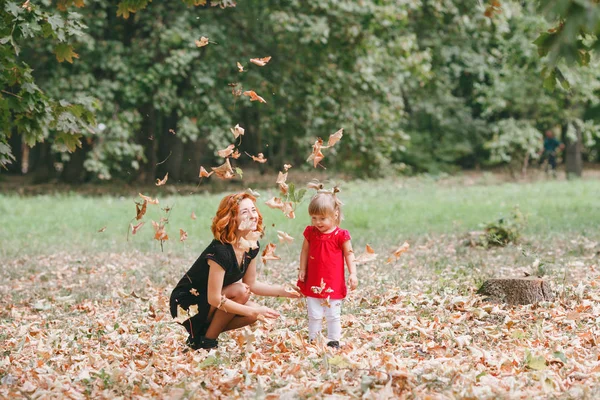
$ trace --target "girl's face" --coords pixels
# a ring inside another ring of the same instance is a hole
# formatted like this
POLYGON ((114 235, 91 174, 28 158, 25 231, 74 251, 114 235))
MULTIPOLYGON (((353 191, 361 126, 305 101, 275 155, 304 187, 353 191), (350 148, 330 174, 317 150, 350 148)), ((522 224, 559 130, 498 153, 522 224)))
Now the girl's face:
POLYGON ((337 217, 335 214, 334 216, 328 215, 311 215, 311 219, 312 225, 316 227, 321 233, 329 233, 333 231, 336 227, 335 220, 337 217))
POLYGON ((242 200, 239 204, 238 209, 237 221, 238 227, 238 231, 243 234, 253 231, 257 229, 258 219, 258 213, 256 207, 254 203, 251 199, 247 198, 242 200))

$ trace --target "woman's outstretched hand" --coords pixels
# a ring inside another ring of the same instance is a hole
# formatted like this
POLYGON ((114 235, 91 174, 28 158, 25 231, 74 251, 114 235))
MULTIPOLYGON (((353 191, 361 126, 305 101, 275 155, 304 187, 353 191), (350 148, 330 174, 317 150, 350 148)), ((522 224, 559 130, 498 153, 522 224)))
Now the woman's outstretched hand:
POLYGON ((289 298, 299 298, 303 297, 301 290, 298 286, 289 283, 285 283, 283 286, 283 292, 281 296, 289 298))
POLYGON ((279 317, 280 313, 277 311, 265 306, 261 306, 256 309, 256 318, 259 320, 263 321, 267 318, 274 319, 279 317))

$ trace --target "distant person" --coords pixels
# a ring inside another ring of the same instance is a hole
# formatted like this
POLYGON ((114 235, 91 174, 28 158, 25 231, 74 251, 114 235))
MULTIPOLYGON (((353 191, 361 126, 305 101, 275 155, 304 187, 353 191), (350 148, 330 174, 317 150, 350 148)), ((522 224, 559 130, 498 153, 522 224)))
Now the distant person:
POLYGON ((257 280, 256 259, 259 252, 258 241, 253 249, 243 246, 240 240, 257 231, 259 237, 263 230, 263 218, 255 204, 256 198, 246 193, 226 195, 220 203, 216 215, 213 219, 211 228, 214 238, 192 266, 183 276, 172 292, 170 299, 170 307, 173 318, 177 318, 178 310, 192 313, 197 313, 181 323, 189 334, 187 344, 193 349, 208 349, 217 347, 220 333, 250 325, 260 318, 276 318, 280 315, 277 311, 249 300, 251 293, 264 296, 280 296, 294 298, 302 297, 299 293, 290 293, 282 286, 262 283, 257 280))
POLYGON ((340 347, 341 329, 341 316, 342 300, 346 297, 347 291, 345 280, 344 261, 349 271, 348 279, 351 290, 356 289, 358 282, 350 235, 348 231, 339 227, 342 217, 341 202, 334 193, 323 192, 315 194, 309 205, 308 210, 312 224, 304 229, 304 239, 300 259, 300 266, 297 284, 307 299, 309 340, 314 340, 321 331, 324 315, 327 323, 327 346, 335 348, 340 347))
MULTIPOLYGON (((555 175, 557 155, 558 151, 564 149, 564 144, 557 139, 556 139, 552 130, 546 130, 545 135, 543 142, 543 148, 540 153, 541 155, 540 164, 547 160, 550 171, 555 175)), ((548 172, 548 167, 545 171, 548 172)))

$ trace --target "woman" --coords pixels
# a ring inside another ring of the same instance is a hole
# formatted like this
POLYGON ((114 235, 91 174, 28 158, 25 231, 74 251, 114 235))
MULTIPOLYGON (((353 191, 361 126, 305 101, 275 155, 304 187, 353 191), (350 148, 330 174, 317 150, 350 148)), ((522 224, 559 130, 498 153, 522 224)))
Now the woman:
POLYGON ((178 308, 191 313, 190 306, 197 305, 198 313, 181 323, 189 333, 187 344, 193 349, 218 347, 218 337, 221 332, 240 328, 251 324, 260 318, 277 318, 280 314, 276 311, 265 306, 261 306, 249 300, 251 293, 266 296, 279 296, 298 298, 300 294, 287 292, 282 285, 271 285, 259 282, 256 278, 256 258, 259 252, 258 242, 255 248, 248 249, 245 240, 239 240, 254 232, 263 233, 263 219, 255 204, 256 198, 246 193, 240 193, 225 196, 220 203, 211 227, 214 239, 179 282, 171 294, 170 301, 171 314, 175 319, 178 314, 178 308))

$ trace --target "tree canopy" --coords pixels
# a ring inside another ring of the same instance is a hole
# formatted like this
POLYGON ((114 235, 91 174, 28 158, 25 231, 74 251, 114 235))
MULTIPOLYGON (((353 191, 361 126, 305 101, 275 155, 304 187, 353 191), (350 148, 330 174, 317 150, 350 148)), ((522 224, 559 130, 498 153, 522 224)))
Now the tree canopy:
POLYGON ((264 154, 273 170, 286 163, 304 164, 314 141, 344 128, 344 141, 329 151, 327 168, 342 169, 356 175, 380 175, 398 172, 436 171, 500 163, 519 165, 538 154, 543 130, 558 129, 565 138, 583 137, 587 159, 597 160, 598 67, 592 55, 596 45, 597 1, 543 1, 532 4, 516 1, 493 1, 473 7, 473 3, 461 0, 451 2, 351 0, 265 1, 248 2, 183 0, 179 2, 62 0, 31 3, 1 0, 0 5, 0 85, 0 163, 16 171, 31 158, 29 168, 70 181, 118 179, 150 181, 169 172, 172 179, 190 181, 198 178, 198 168, 221 164, 217 151, 235 141, 229 130, 238 124, 247 131, 238 146, 243 156, 234 162, 242 168, 254 162, 247 155, 264 154), (252 101, 242 93, 253 90, 266 102, 252 101), (249 59, 272 57, 266 66, 258 66, 249 59))

